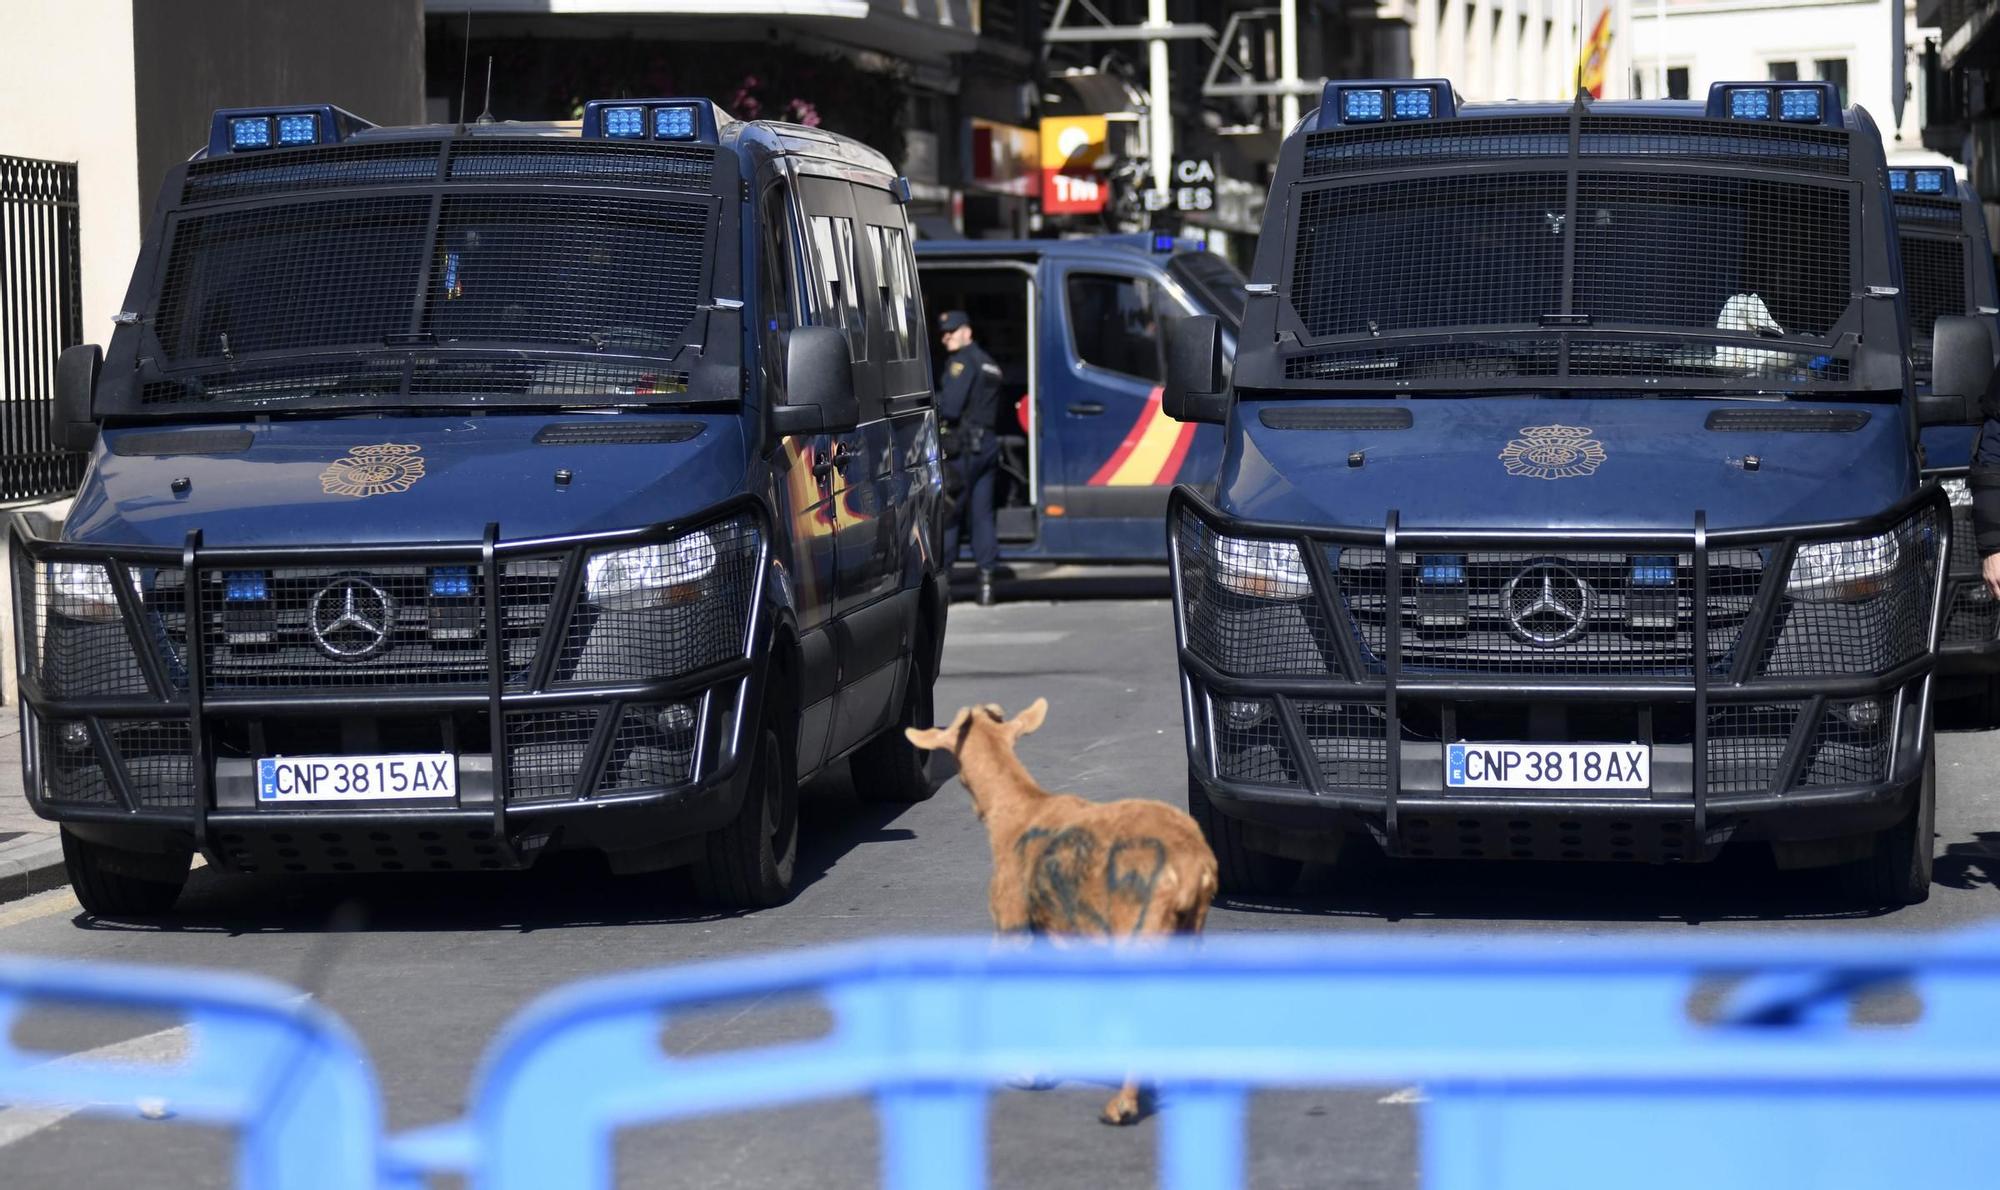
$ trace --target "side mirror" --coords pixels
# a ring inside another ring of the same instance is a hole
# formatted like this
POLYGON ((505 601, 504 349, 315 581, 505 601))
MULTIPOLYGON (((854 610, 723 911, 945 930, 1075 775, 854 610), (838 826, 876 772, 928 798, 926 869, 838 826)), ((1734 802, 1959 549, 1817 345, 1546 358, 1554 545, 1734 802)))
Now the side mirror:
POLYGON ((848 432, 860 424, 860 410, 853 383, 852 361, 846 332, 832 327, 801 326, 787 332, 784 350, 785 402, 772 408, 772 427, 779 436, 848 432))
POLYGON ((1222 337, 1219 319, 1213 315, 1190 315, 1168 326, 1167 374, 1162 403, 1164 411, 1177 421, 1221 424, 1227 420, 1228 394, 1223 372, 1222 337))
POLYGON ((102 350, 92 343, 68 347, 59 355, 55 375, 54 398, 50 412, 49 431, 51 442, 57 449, 75 452, 87 452, 96 443, 98 428, 92 419, 92 396, 102 360, 102 350))
POLYGON ((1938 317, 1933 330, 1932 392, 1919 396, 1918 417, 1920 426, 1974 424, 1982 418, 1981 405, 1994 373, 1995 340, 1985 318, 1959 315, 1938 317))

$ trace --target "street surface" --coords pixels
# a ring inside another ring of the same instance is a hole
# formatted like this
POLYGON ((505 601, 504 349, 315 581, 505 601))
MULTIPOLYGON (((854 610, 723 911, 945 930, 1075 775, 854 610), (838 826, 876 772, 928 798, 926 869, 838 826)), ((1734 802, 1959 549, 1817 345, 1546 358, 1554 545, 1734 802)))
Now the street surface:
MULTIPOLYGON (((301 986, 357 1029, 383 1082, 390 1126, 400 1129, 455 1117, 479 1055, 500 1025, 538 994, 577 977, 875 935, 983 933, 988 862, 985 837, 956 781, 928 803, 904 809, 861 806, 840 781, 809 790, 796 900, 781 909, 737 917, 700 909, 681 876, 611 879, 586 860, 506 876, 244 879, 197 871, 175 919, 145 926, 88 921, 63 889, 0 906, 0 952, 204 966, 255 972, 301 986)), ((1820 875, 1777 875, 1756 855, 1697 869, 1437 863, 1372 864, 1357 876, 1311 875, 1296 897, 1218 903, 1209 930, 1337 932, 1385 937, 1448 936, 1473 942, 1497 933, 1754 930, 1936 930, 2000 916, 2000 736, 1962 731, 1940 736, 1937 885, 1928 904, 1884 916, 1834 913, 1831 883, 1820 875)), ((991 609, 954 605, 938 699, 941 718, 962 703, 997 702, 1011 712, 1042 695, 1053 703, 1046 727, 1023 741, 1022 756, 1044 784, 1102 800, 1137 795, 1183 801, 1184 765, 1168 606, 1158 572, 1002 584, 1015 601, 991 609)), ((621 1185, 743 1187, 874 1185, 876 1128, 865 1102, 853 1100, 646 1130, 620 1140, 621 1185)), ((1352 1093, 1284 1092, 1257 1099, 1248 1143, 1255 1186, 1389 1187, 1415 1184, 1414 1087, 1352 1093)), ((0 1109, 0 1182, 10 1186, 102 1187, 228 1185, 227 1138, 183 1127, 93 1121, 0 1109)), ((1119 1130, 1095 1122, 1106 1088, 1070 1085, 1047 1091, 998 1090, 992 1102, 992 1184, 1018 1187, 1152 1185, 1157 1119, 1119 1130)), ((110 1045, 136 1059, 175 1053, 172 1021, 71 1021, 48 1014, 24 1022, 16 1036, 64 1052, 110 1045)), ((808 1007, 775 1005, 677 1026, 664 1040, 671 1049, 728 1049, 810 1034, 817 1019, 808 1007)))

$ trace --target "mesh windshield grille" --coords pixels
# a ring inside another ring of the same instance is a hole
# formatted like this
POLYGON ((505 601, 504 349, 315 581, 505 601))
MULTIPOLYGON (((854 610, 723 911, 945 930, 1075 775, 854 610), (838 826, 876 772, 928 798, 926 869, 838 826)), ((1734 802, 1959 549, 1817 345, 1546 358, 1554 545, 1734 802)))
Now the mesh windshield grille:
POLYGON ((1731 346, 1707 341, 1641 338, 1599 339, 1565 336, 1545 339, 1487 338, 1294 355, 1285 359, 1285 378, 1336 381, 1526 378, 1587 377, 1650 377, 1717 380, 1748 378, 1794 382, 1845 382, 1850 376, 1849 361, 1803 352, 1731 346))
POLYGON ((1578 177, 1575 309, 1598 323, 1710 328, 1739 331, 1826 335, 1850 302, 1848 190, 1767 180, 1586 172, 1578 177))
POLYGON ((406 371, 410 395, 444 397, 509 396, 637 399, 686 391, 688 374, 651 363, 573 362, 496 357, 464 360, 411 360, 408 364, 337 360, 223 371, 212 375, 149 382, 140 388, 143 405, 225 399, 273 407, 332 398, 393 398, 402 391, 406 371))
POLYGON ((704 264, 708 211, 700 204, 597 197, 508 195, 490 197, 450 196, 444 200, 438 250, 432 261, 424 327, 439 343, 500 341, 622 348, 644 354, 662 351, 680 336, 692 314, 704 264))
MULTIPOLYGON (((1304 175, 1308 178, 1418 163, 1567 156, 1572 125, 1569 115, 1523 117, 1476 118, 1428 123, 1336 129, 1309 135, 1305 149, 1304 175)), ((1849 167, 1848 134, 1840 129, 1763 127, 1739 122, 1585 115, 1579 125, 1579 153, 1583 156, 1667 156, 1679 159, 1743 162, 1845 176, 1849 167)))
POLYGON ((715 164, 715 151, 708 147, 676 145, 612 145, 579 141, 474 141, 454 144, 448 168, 450 178, 459 181, 578 181, 593 184, 643 185, 706 192, 715 164))
POLYGON ((1308 335, 1323 337, 1476 326, 1540 325, 1552 317, 1575 313, 1595 324, 1717 329, 1740 334, 1827 334, 1851 301, 1848 195, 1846 188, 1756 179, 1593 173, 1578 175, 1575 218, 1568 216, 1567 175, 1561 173, 1508 173, 1400 180, 1313 189, 1299 197, 1290 297, 1308 335), (1564 256, 1574 234, 1574 303, 1563 300, 1564 256))
POLYGON ((425 233, 432 201, 423 195, 322 201, 184 217, 173 224, 172 247, 160 292, 154 328, 169 363, 222 358, 256 352, 382 343, 387 336, 408 332, 416 282, 426 257, 425 233))
POLYGON ((1946 225, 1956 228, 1960 226, 1962 217, 1958 204, 1950 200, 1916 198, 1898 195, 1894 200, 1895 215, 1899 222, 1914 222, 1946 225))
POLYGON ((436 178, 440 149, 438 142, 425 141, 285 150, 271 155, 227 156, 190 163, 183 188, 181 202, 189 204, 286 191, 318 191, 331 188, 431 182, 436 178))
POLYGON ((1906 235, 1899 237, 1904 291, 1910 325, 1910 359, 1919 379, 1927 382, 1931 373, 1933 332, 1938 316, 1963 314, 1968 310, 1965 288, 1965 247, 1962 240, 1906 235))

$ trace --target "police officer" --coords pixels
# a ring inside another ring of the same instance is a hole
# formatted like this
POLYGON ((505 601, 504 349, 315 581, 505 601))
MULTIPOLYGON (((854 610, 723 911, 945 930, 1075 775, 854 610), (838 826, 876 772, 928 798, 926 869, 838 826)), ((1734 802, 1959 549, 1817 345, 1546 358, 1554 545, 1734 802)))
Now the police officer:
POLYGON ((978 575, 978 601, 983 607, 993 604, 993 574, 998 550, 993 501, 999 446, 995 426, 1001 369, 986 352, 975 343, 969 317, 963 310, 948 310, 938 317, 939 340, 947 355, 939 402, 940 434, 947 467, 955 469, 947 488, 954 490, 956 505, 949 511, 944 543, 944 558, 956 560, 961 529, 968 526, 978 575))

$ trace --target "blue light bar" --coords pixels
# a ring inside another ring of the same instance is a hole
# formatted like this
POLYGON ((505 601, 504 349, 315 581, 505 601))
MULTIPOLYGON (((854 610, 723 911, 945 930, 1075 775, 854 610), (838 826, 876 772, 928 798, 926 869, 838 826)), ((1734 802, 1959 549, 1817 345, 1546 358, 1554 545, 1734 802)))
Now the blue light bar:
POLYGON ((603 136, 613 139, 641 139, 645 137, 645 109, 637 106, 606 107, 602 114, 603 136))
POLYGON ((1911 171, 1914 191, 1921 194, 1943 194, 1947 192, 1946 179, 1947 171, 1939 169, 1919 169, 1911 171))
POLYGON ((1676 560, 1668 556, 1635 556, 1631 560, 1630 584, 1635 587, 1671 587, 1676 584, 1677 576, 1676 560))
POLYGON ((472 593, 472 582, 470 569, 463 567, 442 567, 431 570, 430 585, 431 594, 436 597, 469 597, 472 593))
POLYGON ((1342 120, 1348 123, 1366 123, 1379 122, 1384 118, 1385 108, 1384 93, 1378 89, 1352 89, 1342 93, 1342 120))
POLYGON ((695 108, 685 105, 670 105, 653 108, 653 138, 661 140, 690 140, 695 138, 700 127, 695 108))
POLYGON ((231 118, 228 122, 229 136, 229 147, 233 151, 264 149, 272 146, 271 120, 265 116, 231 118))
POLYGON ((1893 192, 1907 192, 1910 187, 1910 176, 1908 170, 1900 169, 1890 169, 1888 173, 1889 189, 1893 192))
POLYGON ((1461 555, 1427 555, 1420 558, 1420 584, 1428 586, 1460 586, 1466 583, 1465 558, 1461 555))
POLYGON ((1165 253, 1175 251, 1175 238, 1171 233, 1157 232, 1152 236, 1152 251, 1165 253))
POLYGON ((1784 88, 1779 91, 1779 117, 1781 121, 1799 123, 1820 123, 1824 116, 1824 97, 1821 91, 1815 88, 1784 88))
POLYGON ((1768 88, 1737 88, 1730 91, 1728 97, 1730 118, 1768 120, 1772 115, 1772 94, 1768 88))
POLYGON ((1396 120, 1413 119, 1429 119, 1435 115, 1435 102, 1433 92, 1427 87, 1413 88, 1398 88, 1393 93, 1393 115, 1396 120))
POLYGON ((265 572, 249 571, 245 572, 229 572, 225 574, 225 602, 258 602, 268 599, 268 581, 265 572))
POLYGON ((278 143, 284 147, 315 144, 319 142, 319 117, 312 113, 293 113, 277 116, 278 143))

